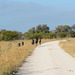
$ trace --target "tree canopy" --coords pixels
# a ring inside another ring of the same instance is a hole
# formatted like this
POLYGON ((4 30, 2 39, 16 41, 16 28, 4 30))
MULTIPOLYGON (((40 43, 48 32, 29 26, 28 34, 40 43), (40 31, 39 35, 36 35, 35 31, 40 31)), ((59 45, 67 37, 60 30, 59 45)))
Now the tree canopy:
POLYGON ((71 29, 72 28, 68 25, 63 25, 65 26, 61 25, 58 25, 60 26, 56 27, 55 32, 59 34, 59 33, 64 32, 69 32, 71 29))
POLYGON ((39 25, 35 27, 33 27, 23 34, 23 33, 15 31, 9 31, 4 29, 0 31, 0 42, 2 40, 6 41, 13 40, 26 39, 31 39, 40 38, 51 39, 59 37, 61 38, 68 37, 75 37, 75 23, 74 25, 70 27, 69 25, 60 25, 55 28, 55 30, 51 30, 50 32, 50 28, 45 24, 41 25, 39 25))
POLYGON ((0 33, 0 40, 6 40, 4 41, 14 40, 18 39, 18 36, 20 34, 16 31, 10 31, 2 30, 0 33))

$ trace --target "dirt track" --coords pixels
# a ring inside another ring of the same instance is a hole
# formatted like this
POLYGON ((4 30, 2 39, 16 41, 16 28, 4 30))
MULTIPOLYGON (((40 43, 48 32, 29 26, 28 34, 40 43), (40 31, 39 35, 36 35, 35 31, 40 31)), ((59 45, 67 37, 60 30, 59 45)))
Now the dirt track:
POLYGON ((33 54, 26 59, 26 63, 21 67, 19 69, 18 73, 14 74, 17 75, 75 75, 75 59, 70 56, 70 55, 60 48, 58 44, 59 44, 59 41, 55 41, 51 42, 45 43, 39 46, 34 50, 33 54))

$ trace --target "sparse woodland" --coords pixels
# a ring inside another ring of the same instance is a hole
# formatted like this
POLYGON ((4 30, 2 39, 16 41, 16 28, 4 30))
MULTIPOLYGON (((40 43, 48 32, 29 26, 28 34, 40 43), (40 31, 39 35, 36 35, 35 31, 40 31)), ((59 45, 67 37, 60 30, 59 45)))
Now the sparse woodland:
POLYGON ((60 38, 71 37, 75 37, 75 25, 71 26, 71 27, 68 25, 59 25, 59 26, 54 29, 56 30, 50 30, 50 28, 46 25, 38 25, 35 29, 34 27, 28 30, 29 31, 24 33, 24 34, 20 32, 16 31, 9 31, 5 30, 5 29, 0 31, 0 41, 5 41, 16 40, 20 40, 23 39, 21 40, 26 39, 31 39, 40 38, 47 39, 60 38))

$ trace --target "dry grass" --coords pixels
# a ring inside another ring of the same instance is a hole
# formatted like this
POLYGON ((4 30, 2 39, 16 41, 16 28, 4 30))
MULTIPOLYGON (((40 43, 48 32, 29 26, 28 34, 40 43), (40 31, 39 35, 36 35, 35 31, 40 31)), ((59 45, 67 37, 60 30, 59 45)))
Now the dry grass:
MULTIPOLYGON (((24 40, 21 40, 17 41, 13 41, 9 42, 11 41, 6 42, 2 42, 4 41, 0 42, 0 75, 9 75, 17 71, 18 67, 21 66, 27 56, 30 55, 36 46, 31 44, 31 40, 26 40, 28 41, 24 40), (21 43, 23 41, 25 45, 20 47, 18 47, 18 43, 20 42, 21 43)), ((44 39, 43 38, 42 43, 52 41, 54 40, 44 39)))
POLYGON ((70 38, 65 42, 60 42, 59 44, 61 47, 62 48, 72 56, 75 57, 75 38, 70 38))
POLYGON ((42 39, 42 43, 53 41, 58 40, 56 39, 42 39))
POLYGON ((0 42, 0 75, 9 75, 12 71, 16 71, 19 66, 21 65, 24 60, 32 51, 35 47, 36 46, 31 45, 31 41, 29 39, 28 41, 24 41, 25 45, 20 47, 16 46, 18 45, 18 42, 23 42, 21 41, 6 42, 0 42))

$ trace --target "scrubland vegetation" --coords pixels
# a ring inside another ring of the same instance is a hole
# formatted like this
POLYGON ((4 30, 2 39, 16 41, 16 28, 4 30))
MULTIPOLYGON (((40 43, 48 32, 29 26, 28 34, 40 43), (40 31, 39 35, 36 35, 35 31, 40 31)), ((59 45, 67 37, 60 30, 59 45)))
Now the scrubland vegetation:
MULTIPOLYGON (((31 44, 31 40, 16 40, 14 41, 1 41, 0 44, 0 75, 10 75, 15 73, 16 72, 17 72, 19 66, 21 66, 23 62, 25 62, 26 57, 29 55, 31 55, 32 52, 36 46, 31 44), (18 43, 21 43, 24 42, 24 46, 22 46, 18 47, 18 43)), ((60 42, 60 46, 67 52, 71 54, 69 55, 73 55, 71 56, 75 57, 75 38, 71 38, 69 39, 65 42, 60 42)), ((56 40, 58 39, 51 39, 53 40, 47 39, 42 39, 42 43, 56 40)))
POLYGON ((69 25, 59 25, 59 26, 54 29, 56 30, 50 30, 50 28, 46 25, 38 25, 35 29, 34 27, 28 30, 29 31, 24 33, 24 37, 30 39, 35 38, 39 38, 40 37, 45 39, 49 39, 60 38, 73 37, 75 37, 75 26, 74 24, 71 28, 69 25))
POLYGON ((69 40, 65 42, 61 42, 60 45, 65 51, 69 53, 74 57, 75 57, 75 41, 74 36, 75 38, 75 33, 74 28, 75 30, 75 25, 74 25, 71 27, 67 25, 61 25, 55 28, 57 29, 50 31, 50 28, 46 25, 38 25, 35 29, 34 27, 28 30, 29 31, 24 33, 24 34, 20 32, 14 31, 1 30, 0 33, 0 75, 10 75, 17 71, 18 67, 21 66, 27 56, 30 55, 36 46, 37 45, 32 45, 31 43, 31 39, 35 39, 35 38, 39 39, 40 38, 42 39, 42 43, 52 41, 59 39, 73 37, 73 39, 69 39, 69 40), (24 46, 22 46, 18 47, 18 43, 22 43, 22 41, 24 42, 24 46))
POLYGON ((68 53, 75 58, 75 38, 69 38, 68 40, 64 42, 60 42, 60 44, 59 44, 63 50, 64 50, 68 53))

